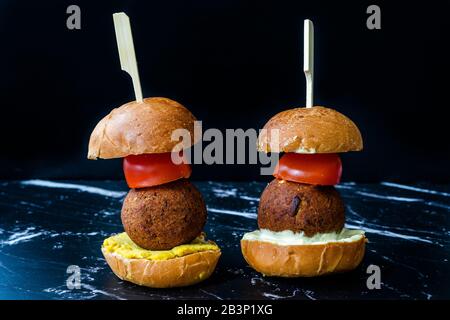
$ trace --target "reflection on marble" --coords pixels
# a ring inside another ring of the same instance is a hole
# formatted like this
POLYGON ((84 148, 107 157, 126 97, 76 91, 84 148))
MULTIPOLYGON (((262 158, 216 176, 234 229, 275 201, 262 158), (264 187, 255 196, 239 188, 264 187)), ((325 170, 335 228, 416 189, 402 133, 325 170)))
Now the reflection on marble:
POLYGON ((120 207, 128 188, 124 182, 102 181, 62 181, 28 180, 0 183, 0 298, 39 299, 302 299, 437 299, 450 298, 449 280, 450 232, 450 186, 422 184, 408 185, 389 182, 378 184, 343 183, 337 187, 346 203, 347 227, 364 229, 369 240, 366 256, 360 268, 350 273, 307 279, 284 279, 263 277, 247 266, 240 253, 239 241, 244 233, 256 229, 256 215, 259 197, 265 183, 200 182, 196 184, 204 195, 209 214, 206 230, 209 238, 213 239, 221 246, 223 254, 215 272, 209 280, 193 287, 173 289, 153 289, 140 287, 120 280, 111 273, 99 249, 104 238, 123 230, 120 221, 120 207), (366 270, 371 263, 381 267, 381 290, 369 290, 366 285, 367 275, 366 270), (69 265, 79 265, 81 274, 81 289, 67 289, 67 271, 69 265))

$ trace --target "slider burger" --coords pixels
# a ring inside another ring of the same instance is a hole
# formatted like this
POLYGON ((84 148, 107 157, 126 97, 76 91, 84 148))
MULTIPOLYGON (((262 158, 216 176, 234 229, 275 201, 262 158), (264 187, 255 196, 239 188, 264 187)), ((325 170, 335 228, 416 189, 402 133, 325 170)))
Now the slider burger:
POLYGON ((211 275, 215 268, 221 253, 219 248, 213 241, 206 241, 202 231, 206 221, 207 213, 204 201, 200 193, 188 179, 191 174, 191 166, 184 161, 180 164, 176 164, 172 161, 171 152, 179 142, 171 139, 172 132, 177 129, 187 129, 194 138, 194 124, 195 118, 188 109, 175 101, 165 98, 148 98, 140 102, 133 101, 115 109, 98 123, 90 137, 88 159, 97 159, 124 158, 123 167, 127 184, 131 188, 123 203, 121 218, 125 231, 104 240, 101 250, 112 271, 120 278, 139 285, 160 288, 185 286, 194 284, 206 279, 211 275))
POLYGON ((241 249, 244 257, 248 264, 263 275, 286 277, 310 277, 351 270, 357 267, 363 259, 366 239, 363 230, 351 230, 344 228, 345 218, 345 208, 342 200, 334 185, 339 183, 342 170, 341 161, 337 153, 360 150, 364 147, 359 129, 350 119, 335 110, 323 107, 297 108, 281 112, 271 118, 262 131, 258 139, 258 150, 264 152, 284 152, 273 174, 275 178, 263 191, 258 208, 258 230, 244 234, 241 243, 241 249), (271 133, 271 129, 277 129, 279 134, 276 142, 271 133))

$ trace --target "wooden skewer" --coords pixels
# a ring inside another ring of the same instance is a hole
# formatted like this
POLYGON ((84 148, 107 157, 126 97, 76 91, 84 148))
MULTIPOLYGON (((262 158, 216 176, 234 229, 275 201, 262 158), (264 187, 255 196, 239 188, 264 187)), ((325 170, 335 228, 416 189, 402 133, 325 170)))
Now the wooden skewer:
POLYGON ((121 69, 125 71, 129 74, 132 79, 135 95, 136 101, 142 102, 143 98, 139 75, 137 65, 133 40, 130 23, 129 17, 123 12, 115 13, 114 12, 113 16, 116 38, 119 54, 121 66, 121 69))
POLYGON ((313 91, 314 69, 314 29, 312 21, 308 19, 304 19, 304 71, 306 79, 306 107, 309 108, 313 106, 313 91))

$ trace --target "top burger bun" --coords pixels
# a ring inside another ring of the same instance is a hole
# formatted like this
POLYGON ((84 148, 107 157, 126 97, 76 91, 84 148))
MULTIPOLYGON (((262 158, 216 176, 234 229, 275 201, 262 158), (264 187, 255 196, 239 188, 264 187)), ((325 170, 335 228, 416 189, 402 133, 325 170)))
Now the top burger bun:
POLYGON ((155 98, 147 98, 140 102, 133 101, 113 110, 98 123, 91 135, 89 143, 88 158, 91 159, 103 158, 104 159, 124 157, 130 155, 135 155, 149 153, 160 153, 171 152, 180 141, 172 141, 171 136, 173 131, 177 129, 185 129, 189 131, 191 139, 191 144, 182 146, 185 148, 189 147, 195 143, 194 138, 194 122, 196 119, 189 110, 177 102, 167 98, 153 97, 155 98))
POLYGON ((258 140, 258 150, 265 152, 323 153, 336 153, 362 150, 363 144, 361 134, 357 126, 346 116, 332 109, 319 106, 308 108, 297 108, 284 111, 277 114, 270 119, 264 127, 267 130, 262 130, 258 140), (271 129, 279 129, 279 142, 271 134, 271 129))

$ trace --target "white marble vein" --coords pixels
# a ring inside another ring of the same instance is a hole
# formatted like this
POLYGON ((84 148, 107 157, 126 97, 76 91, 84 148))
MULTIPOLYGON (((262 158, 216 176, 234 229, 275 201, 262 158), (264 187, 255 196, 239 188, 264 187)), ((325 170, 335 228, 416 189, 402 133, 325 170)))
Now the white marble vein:
POLYGON ((214 183, 214 185, 219 185, 210 189, 214 194, 216 197, 221 198, 229 198, 227 197, 238 198, 243 200, 259 202, 260 197, 254 197, 250 196, 240 193, 238 189, 237 188, 233 188, 219 187, 221 185, 217 183, 214 183))
POLYGON ((213 293, 203 289, 198 290, 206 294, 219 300, 223 300, 223 298, 213 293))
POLYGON ((226 189, 222 188, 219 188, 215 187, 217 188, 212 188, 211 190, 214 194, 215 196, 219 198, 230 197, 236 197, 237 193, 238 190, 235 188, 230 188, 226 189))
POLYGON ((355 191, 355 194, 357 194, 368 197, 373 198, 384 200, 398 201, 401 202, 420 202, 425 204, 425 205, 437 207, 446 209, 450 209, 450 206, 445 204, 440 203, 433 201, 425 201, 424 199, 418 198, 401 197, 395 196, 389 196, 372 193, 361 191, 355 191))
POLYGON ((381 230, 368 227, 360 224, 356 225, 346 223, 345 226, 350 229, 357 229, 362 228, 365 232, 370 233, 376 234, 384 236, 396 238, 400 238, 405 240, 409 240, 422 242, 431 243, 431 244, 435 243, 434 241, 420 237, 416 236, 402 234, 386 230, 381 230))
POLYGON ((258 197, 253 197, 242 195, 241 196, 240 194, 239 199, 258 202, 260 201, 260 198, 258 197))
POLYGON ((87 192, 92 194, 96 194, 108 197, 121 198, 125 196, 127 192, 119 191, 114 191, 101 188, 84 185, 79 184, 67 183, 56 182, 45 180, 35 179, 33 180, 26 180, 21 182, 22 185, 29 185, 42 187, 55 188, 73 189, 78 190, 82 192, 87 192))
POLYGON ((251 219, 255 219, 257 218, 257 214, 256 213, 244 212, 230 210, 213 208, 208 207, 207 210, 210 212, 225 214, 232 215, 240 216, 251 219))
POLYGON ((119 300, 126 300, 126 299, 114 294, 107 292, 103 290, 98 289, 91 285, 87 284, 81 284, 82 288, 89 290, 92 294, 99 294, 103 295, 119 300))
POLYGON ((28 227, 28 228, 22 231, 20 231, 16 232, 9 236, 7 240, 4 240, 0 241, 0 245, 14 245, 25 242, 29 241, 33 238, 38 237, 44 234, 44 232, 42 231, 35 232, 33 231, 37 228, 33 227, 28 227))
POLYGON ((381 195, 367 192, 361 191, 357 191, 354 193, 368 197, 379 199, 388 200, 398 201, 409 202, 422 202, 425 200, 418 198, 409 198, 405 197, 389 196, 381 195))
POLYGON ((450 197, 450 193, 442 192, 429 189, 422 188, 405 185, 396 183, 388 182, 381 182, 380 184, 385 186, 397 188, 418 192, 430 194, 440 195, 448 197, 450 197))

